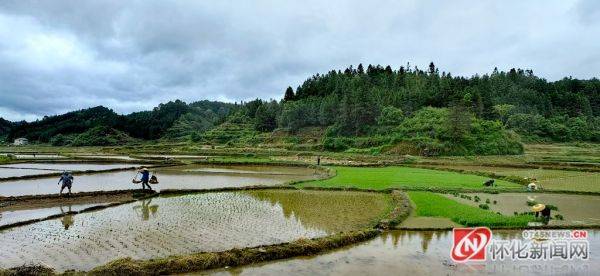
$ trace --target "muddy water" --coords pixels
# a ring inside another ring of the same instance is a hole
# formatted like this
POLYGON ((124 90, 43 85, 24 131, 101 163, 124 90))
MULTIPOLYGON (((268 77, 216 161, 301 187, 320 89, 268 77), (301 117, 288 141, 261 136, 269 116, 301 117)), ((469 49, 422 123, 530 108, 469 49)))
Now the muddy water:
MULTIPOLYGON (((11 153, 11 155, 18 159, 63 159, 67 158, 67 157, 56 154, 27 154, 11 153)), ((5 156, 10 154, 8 153, 1 153, 0 155, 4 155, 5 156)))
POLYGON ((16 164, 0 165, 0 179, 10 177, 15 177, 33 175, 39 175, 50 174, 65 171, 107 170, 121 168, 129 168, 142 166, 140 164, 118 163, 113 163, 109 164, 105 163, 64 163, 20 163, 16 164))
POLYGON ((301 206, 313 202, 309 199, 313 194, 297 191, 275 191, 271 193, 231 192, 196 194, 156 198, 101 210, 37 223, 0 232, 0 267, 11 267, 25 264, 42 263, 62 271, 69 269, 87 270, 117 258, 126 257, 145 259, 204 251, 220 251, 234 248, 273 244, 304 238, 318 237, 345 229, 327 218, 336 217, 348 218, 348 225, 365 225, 385 211, 389 197, 383 194, 370 194, 373 211, 363 212, 365 202, 355 204, 361 193, 347 192, 326 192, 327 200, 316 206, 301 206))
MULTIPOLYGON (((600 231, 589 231, 590 260, 559 261, 555 259, 547 261, 515 261, 511 260, 497 261, 488 261, 481 263, 459 264, 453 262, 450 258, 450 252, 452 244, 452 232, 448 231, 439 232, 423 231, 396 231, 383 233, 380 237, 370 241, 313 257, 304 257, 265 263, 237 268, 226 269, 203 272, 198 274, 229 275, 483 275, 548 275, 552 274, 567 275, 590 275, 597 274, 600 269, 600 231)), ((508 239, 519 238, 522 232, 510 231, 494 231, 494 238, 508 239)))
POLYGON ((133 158, 127 155, 72 155, 77 158, 90 159, 104 159, 113 160, 111 159, 118 160, 138 160, 137 158, 133 158))
MULTIPOLYGON (((193 171, 204 167, 201 166, 186 166, 179 168, 172 167, 150 170, 156 173, 160 183, 152 186, 155 190, 166 189, 205 189, 225 187, 239 187, 255 185, 278 185, 293 180, 313 179, 318 176, 316 170, 298 167, 269 167, 237 166, 237 170, 245 170, 260 171, 264 173, 216 173, 193 171)), ((134 189, 140 189, 142 184, 135 184, 131 182, 137 171, 119 171, 93 174, 75 175, 72 192, 81 192, 115 190, 134 189)), ((37 195, 58 193, 61 186, 57 186, 58 178, 43 178, 41 179, 32 179, 0 182, 0 196, 37 195)))
POLYGON ((79 211, 83 209, 98 205, 100 204, 76 204, 74 205, 65 205, 53 207, 43 208, 27 209, 23 210, 5 211, 0 211, 0 226, 34 219, 38 219, 45 218, 52 215, 62 214, 73 211, 79 211))
POLYGON ((528 200, 533 200, 539 203, 550 204, 558 207, 558 211, 552 211, 551 216, 558 214, 563 216, 565 220, 550 220, 549 224, 554 225, 581 225, 600 224, 600 196, 586 195, 554 194, 530 193, 506 193, 496 194, 474 193, 469 195, 473 198, 476 194, 481 199, 480 202, 476 202, 451 195, 446 196, 460 202, 475 206, 486 202, 486 198, 492 202, 488 205, 492 211, 498 212, 508 215, 513 215, 515 211, 520 213, 530 211, 530 206, 526 205, 528 200), (494 199, 497 203, 493 204, 494 199))
POLYGON ((174 159, 206 159, 210 157, 214 157, 216 156, 200 155, 160 155, 142 154, 144 155, 139 155, 140 157, 145 158, 155 158, 174 159))

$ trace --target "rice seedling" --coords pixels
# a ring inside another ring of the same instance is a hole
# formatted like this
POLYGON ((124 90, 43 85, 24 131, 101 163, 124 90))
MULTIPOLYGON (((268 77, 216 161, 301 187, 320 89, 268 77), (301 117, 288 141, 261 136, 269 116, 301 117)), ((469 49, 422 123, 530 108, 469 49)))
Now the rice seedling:
POLYGON ((251 191, 201 193, 166 197, 159 197, 72 216, 66 221, 66 217, 34 223, 0 232, 0 267, 12 267, 33 263, 44 263, 59 271, 71 269, 86 270, 126 255, 135 259, 149 259, 204 251, 211 252, 287 242, 295 240, 323 237, 340 232, 374 227, 378 220, 392 209, 390 194, 345 191, 259 190, 251 191))
POLYGON ((518 184, 501 180, 496 181, 497 186, 492 188, 484 188, 482 183, 489 179, 487 177, 465 174, 454 172, 407 167, 400 167, 392 166, 390 167, 332 167, 337 171, 337 175, 331 179, 313 181, 302 183, 301 186, 336 187, 353 187, 365 189, 383 189, 394 188, 417 189, 437 188, 454 189, 471 189, 492 190, 498 188, 511 188, 520 189, 522 186, 518 184))
POLYGON ((408 192, 410 199, 416 204, 416 215, 420 216, 439 217, 446 217, 457 223, 467 226, 509 227, 526 227, 527 223, 535 219, 529 215, 520 215, 510 216, 500 215, 491 211, 463 204, 446 197, 442 195, 429 192, 413 191, 408 192))

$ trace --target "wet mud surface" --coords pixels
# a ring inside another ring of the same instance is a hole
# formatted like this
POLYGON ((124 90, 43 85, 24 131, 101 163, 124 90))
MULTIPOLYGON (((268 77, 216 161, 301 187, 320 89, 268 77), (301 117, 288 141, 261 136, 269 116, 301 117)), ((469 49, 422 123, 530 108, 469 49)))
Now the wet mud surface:
POLYGON ((303 238, 321 237, 341 231, 368 226, 389 209, 390 195, 379 193, 345 192, 322 192, 316 197, 317 191, 264 190, 252 191, 202 193, 174 196, 163 196, 91 212, 63 217, 0 231, 0 267, 5 268, 34 263, 42 263, 61 271, 70 269, 87 270, 115 259, 125 257, 137 259, 146 259, 204 251, 217 251, 262 245, 276 244, 303 238), (337 217, 345 220, 333 220, 337 217))

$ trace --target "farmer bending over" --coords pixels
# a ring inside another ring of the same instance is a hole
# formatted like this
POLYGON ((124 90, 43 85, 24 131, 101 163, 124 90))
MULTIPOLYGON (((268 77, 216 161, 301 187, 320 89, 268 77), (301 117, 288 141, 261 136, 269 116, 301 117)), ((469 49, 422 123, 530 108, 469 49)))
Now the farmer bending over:
POLYGON ((150 173, 148 169, 143 167, 144 168, 141 168, 139 172, 141 173, 142 177, 141 176, 142 186, 142 190, 145 190, 146 185, 148 188, 148 189, 152 190, 152 189, 149 184, 149 180, 150 176, 149 175, 150 173))
POLYGON ((542 218, 546 223, 550 220, 551 216, 551 209, 546 206, 543 204, 537 204, 532 207, 532 211, 535 212, 535 216, 537 219, 540 215, 540 213, 542 218))
POLYGON ((59 194, 62 195, 62 193, 65 187, 69 188, 68 189, 68 194, 71 195, 71 190, 74 177, 67 171, 64 171, 58 182, 59 186, 62 181, 62 184, 61 189, 59 194))
POLYGON ((527 190, 530 192, 537 190, 538 188, 537 183, 536 185, 537 180, 534 178, 532 179, 531 180, 531 184, 530 182, 527 186, 527 190))

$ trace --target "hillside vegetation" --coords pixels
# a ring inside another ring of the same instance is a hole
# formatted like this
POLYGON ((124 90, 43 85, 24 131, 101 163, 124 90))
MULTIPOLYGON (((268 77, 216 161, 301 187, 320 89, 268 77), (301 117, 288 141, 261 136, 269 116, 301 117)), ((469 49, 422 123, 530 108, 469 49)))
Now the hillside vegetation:
POLYGON ((203 101, 187 104, 179 100, 162 104, 152 110, 120 115, 107 108, 101 106, 48 117, 38 121, 13 123, 0 120, 0 136, 5 135, 8 141, 23 136, 34 142, 70 145, 80 145, 76 138, 99 126, 112 134, 111 144, 158 139, 238 146, 268 146, 377 154, 448 155, 484 155, 521 154, 523 150, 522 142, 600 142, 600 83, 599 79, 581 80, 570 78, 550 82, 536 76, 530 70, 512 69, 507 72, 495 70, 490 74, 459 77, 441 71, 432 62, 425 71, 409 65, 394 69, 377 65, 359 66, 312 76, 295 90, 288 86, 281 101, 257 99, 249 102, 237 104, 203 101), (318 135, 307 139, 304 135, 307 129, 318 135))

